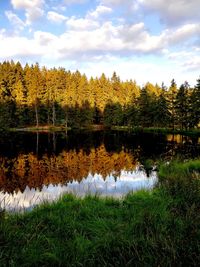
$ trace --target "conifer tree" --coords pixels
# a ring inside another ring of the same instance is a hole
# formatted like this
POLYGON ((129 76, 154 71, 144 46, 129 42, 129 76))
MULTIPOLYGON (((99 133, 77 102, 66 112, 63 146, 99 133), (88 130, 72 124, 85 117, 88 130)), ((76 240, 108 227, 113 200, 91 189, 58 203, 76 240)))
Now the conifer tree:
POLYGON ((200 125, 200 78, 198 78, 197 81, 197 83, 190 97, 191 107, 191 112, 190 121, 192 121, 193 128, 194 127, 199 127, 200 125))
POLYGON ((35 117, 36 127, 40 126, 39 125, 39 107, 44 88, 43 78, 41 74, 40 68, 38 63, 34 64, 36 65, 31 65, 31 67, 28 66, 30 65, 26 65, 24 71, 24 76, 27 89, 27 102, 29 106, 33 107, 35 113, 35 117))
POLYGON ((185 82, 185 83, 181 85, 177 93, 175 101, 176 119, 177 123, 181 128, 182 129, 187 129, 189 124, 188 121, 188 112, 189 108, 188 93, 189 86, 187 82, 185 82))
POLYGON ((171 118, 170 119, 172 128, 175 129, 175 125, 176 121, 175 122, 176 114, 175 115, 176 108, 175 110, 176 101, 177 87, 176 83, 174 79, 172 79, 170 88, 169 89, 167 93, 167 98, 169 105, 169 111, 171 115, 170 116, 171 118))
POLYGON ((152 99, 149 93, 148 92, 146 87, 144 87, 141 89, 141 93, 139 98, 138 99, 138 124, 144 127, 147 127, 152 126, 152 111, 153 113, 152 99))

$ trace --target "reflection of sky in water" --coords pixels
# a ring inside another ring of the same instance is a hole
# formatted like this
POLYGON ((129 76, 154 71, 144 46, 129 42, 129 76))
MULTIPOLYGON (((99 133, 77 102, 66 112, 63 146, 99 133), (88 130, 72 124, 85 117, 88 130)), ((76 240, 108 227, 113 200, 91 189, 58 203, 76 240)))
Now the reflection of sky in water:
POLYGON ((1 208, 5 209, 8 211, 13 211, 28 210, 37 205, 45 201, 53 201, 59 198, 62 194, 66 193, 70 193, 74 194, 78 196, 83 196, 87 194, 105 196, 121 197, 129 192, 138 190, 144 188, 152 188, 155 183, 157 179, 156 172, 152 172, 151 176, 148 179, 144 171, 137 170, 132 172, 122 171, 120 176, 116 178, 111 174, 104 180, 101 175, 97 174, 93 175, 89 174, 87 178, 85 178, 80 182, 70 182, 65 185, 55 185, 43 186, 42 190, 32 189, 26 188, 23 193, 20 192, 12 194, 4 193, 0 192, 0 202, 1 208))

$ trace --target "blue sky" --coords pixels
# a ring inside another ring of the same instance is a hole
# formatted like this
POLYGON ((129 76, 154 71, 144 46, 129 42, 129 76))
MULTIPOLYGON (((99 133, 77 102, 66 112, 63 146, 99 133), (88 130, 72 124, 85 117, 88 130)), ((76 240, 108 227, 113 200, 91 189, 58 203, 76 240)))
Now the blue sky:
POLYGON ((149 82, 169 85, 173 77, 179 85, 186 80, 193 86, 200 74, 200 0, 116 0, 7 0, 0 0, 0 61, 12 59, 24 63, 33 63, 38 62, 40 66, 55 67, 61 66, 73 71, 77 69, 89 76, 100 76, 103 71, 109 77, 115 70, 122 80, 132 79, 142 85, 149 82))

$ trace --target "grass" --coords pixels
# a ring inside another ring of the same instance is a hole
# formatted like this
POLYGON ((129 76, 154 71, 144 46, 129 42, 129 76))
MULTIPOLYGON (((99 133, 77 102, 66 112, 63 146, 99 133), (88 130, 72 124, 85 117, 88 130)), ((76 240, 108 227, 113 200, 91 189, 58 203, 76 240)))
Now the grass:
POLYGON ((131 131, 135 133, 142 133, 140 132, 147 133, 152 133, 169 134, 181 134, 191 136, 195 135, 199 136, 200 134, 200 129, 192 129, 186 130, 176 129, 168 128, 150 127, 138 127, 120 126, 113 126, 112 128, 113 130, 124 131, 131 131))
POLYGON ((140 191, 134 194, 129 194, 123 199, 119 199, 92 197, 78 198, 71 195, 65 195, 57 202, 50 204, 45 204, 35 209, 30 213, 10 215, 2 213, 0 221, 0 266, 198 266, 200 261, 200 161, 196 160, 184 163, 176 162, 159 167, 160 184, 152 191, 140 191))
MULTIPOLYGON (((37 126, 39 127, 33 126, 21 128, 11 128, 8 130, 15 132, 21 131, 26 132, 51 132, 66 131, 66 127, 64 126, 53 126, 46 125, 42 126, 37 126)), ((67 130, 70 130, 70 128, 67 128, 67 130)))
MULTIPOLYGON (((200 160, 191 160, 184 163, 178 162, 179 161, 174 161, 168 165, 164 165, 160 166, 159 171, 159 176, 161 187, 169 194, 173 197, 174 201, 174 208, 178 213, 185 212, 190 213, 193 208, 196 213, 197 217, 200 216, 200 160)), ((195 219, 195 212, 194 217, 195 219)))
POLYGON ((69 130, 86 130, 97 131, 105 129, 103 125, 92 125, 84 126, 76 128, 71 127, 67 127, 67 130, 65 126, 61 125, 54 126, 50 125, 44 125, 42 126, 37 126, 39 127, 34 126, 19 128, 10 128, 9 131, 16 132, 20 131, 27 132, 59 132, 69 130))
POLYGON ((183 163, 179 161, 173 161, 169 164, 162 164, 159 168, 159 179, 163 181, 164 179, 168 181, 173 178, 180 179, 182 178, 183 179, 191 181, 192 180, 187 177, 193 176, 195 172, 200 172, 200 160, 198 159, 194 160, 189 160, 183 163))
MULTIPOLYGON (((189 136, 200 136, 200 129, 193 129, 185 130, 168 128, 150 127, 141 127, 121 126, 113 126, 110 128, 106 128, 105 126, 101 125, 87 125, 89 126, 84 126, 76 128, 70 127, 67 128, 67 130, 72 130, 70 129, 77 130, 89 130, 94 131, 103 130, 107 130, 111 129, 112 130, 123 131, 127 131, 135 133, 147 133, 168 134, 181 134, 189 136)), ((66 127, 61 125, 62 126, 52 126, 47 125, 43 126, 39 126, 39 127, 34 126, 19 128, 10 128, 9 131, 16 132, 20 131, 27 132, 55 132, 66 131, 66 127)), ((4 129, 0 129, 0 131, 3 130, 4 129)))

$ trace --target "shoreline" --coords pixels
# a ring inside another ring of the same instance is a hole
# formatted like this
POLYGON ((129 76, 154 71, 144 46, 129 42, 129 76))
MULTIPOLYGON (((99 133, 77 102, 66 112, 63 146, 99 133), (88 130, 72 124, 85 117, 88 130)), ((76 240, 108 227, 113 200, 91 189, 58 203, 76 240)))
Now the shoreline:
POLYGON ((28 127, 16 128, 12 128, 8 129, 8 131, 13 132, 59 132, 76 131, 80 131, 84 130, 91 131, 100 131, 104 130, 128 132, 133 133, 145 133, 166 134, 179 134, 189 136, 200 136, 200 129, 180 130, 182 129, 161 128, 149 127, 145 128, 139 127, 119 126, 113 126, 109 128, 102 125, 89 125, 91 126, 77 128, 73 128, 69 127, 67 128, 63 126, 41 126, 37 127, 33 126, 28 127))

